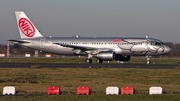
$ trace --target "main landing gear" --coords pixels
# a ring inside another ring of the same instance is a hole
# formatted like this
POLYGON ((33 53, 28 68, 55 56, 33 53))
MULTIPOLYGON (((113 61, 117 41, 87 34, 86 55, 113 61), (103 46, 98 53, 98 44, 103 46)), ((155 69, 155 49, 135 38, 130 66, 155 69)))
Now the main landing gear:
POLYGON ((96 63, 103 63, 103 60, 99 59, 98 60, 97 58, 96 63))
MULTIPOLYGON (((90 54, 88 54, 88 58, 84 61, 87 63, 92 63, 92 59, 90 58, 94 57, 90 54)), ((98 59, 97 58, 96 63, 103 63, 103 60, 102 59, 98 59)))
MULTIPOLYGON (((92 63, 92 59, 88 59, 88 58, 84 61, 87 63, 92 63)), ((103 60, 99 59, 98 60, 97 58, 96 63, 103 63, 103 60)))
POLYGON ((92 63, 92 59, 86 59, 85 62, 88 63, 92 63))

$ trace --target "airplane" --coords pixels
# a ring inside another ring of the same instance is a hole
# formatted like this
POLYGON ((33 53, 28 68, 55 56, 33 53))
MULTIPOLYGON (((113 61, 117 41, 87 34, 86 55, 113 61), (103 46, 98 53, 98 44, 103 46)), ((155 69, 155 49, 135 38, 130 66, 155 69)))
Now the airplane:
POLYGON ((19 31, 20 35, 20 39, 12 39, 8 41, 10 41, 14 44, 22 45, 23 46, 38 50, 56 54, 65 55, 70 55, 87 56, 86 63, 92 63, 92 58, 97 58, 96 63, 103 63, 103 61, 114 61, 112 60, 121 61, 129 61, 132 55, 133 56, 146 56, 148 65, 151 62, 149 57, 152 56, 168 54, 171 50, 171 48, 166 45, 161 41, 158 39, 146 37, 94 37, 82 37, 78 36, 74 37, 44 37, 38 30, 26 15, 23 11, 15 11, 16 18, 17 20, 17 24, 19 31))

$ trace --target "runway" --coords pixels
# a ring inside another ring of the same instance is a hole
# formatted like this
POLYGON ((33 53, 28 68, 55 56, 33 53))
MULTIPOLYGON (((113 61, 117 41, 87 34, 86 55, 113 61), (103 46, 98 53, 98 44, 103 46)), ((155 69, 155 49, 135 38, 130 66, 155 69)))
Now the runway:
POLYGON ((119 63, 104 63, 100 64, 94 63, 90 64, 84 63, 0 63, 0 68, 30 68, 32 66, 37 66, 43 68, 146 68, 163 69, 169 69, 180 68, 180 65, 178 64, 151 64, 137 64, 123 63, 125 64, 119 63))

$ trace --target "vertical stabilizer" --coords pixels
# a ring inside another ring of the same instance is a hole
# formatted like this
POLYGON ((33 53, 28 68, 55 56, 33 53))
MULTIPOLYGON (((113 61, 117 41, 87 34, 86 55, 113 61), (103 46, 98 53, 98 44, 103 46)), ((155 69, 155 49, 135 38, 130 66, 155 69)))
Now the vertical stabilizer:
POLYGON ((23 11, 15 11, 15 13, 17 21, 17 25, 19 30, 20 36, 22 38, 32 38, 43 37, 41 34, 30 20, 23 11))

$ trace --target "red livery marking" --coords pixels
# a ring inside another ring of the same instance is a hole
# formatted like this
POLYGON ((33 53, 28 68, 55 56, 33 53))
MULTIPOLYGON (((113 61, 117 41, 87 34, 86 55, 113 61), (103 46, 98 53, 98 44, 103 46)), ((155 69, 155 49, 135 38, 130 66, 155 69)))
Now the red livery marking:
POLYGON ((120 42, 120 39, 114 39, 114 42, 120 42))
POLYGON ((33 25, 29 20, 25 18, 21 18, 21 20, 20 18, 18 23, 20 30, 21 28, 22 33, 28 37, 33 37, 35 33, 35 29, 33 25))

